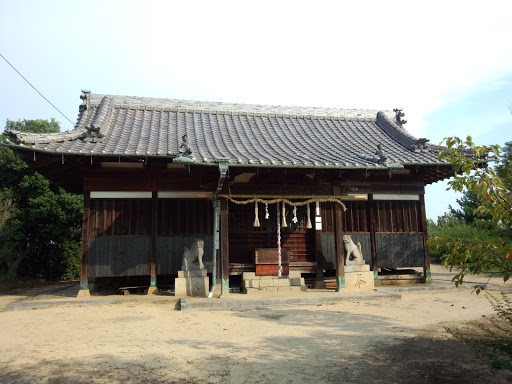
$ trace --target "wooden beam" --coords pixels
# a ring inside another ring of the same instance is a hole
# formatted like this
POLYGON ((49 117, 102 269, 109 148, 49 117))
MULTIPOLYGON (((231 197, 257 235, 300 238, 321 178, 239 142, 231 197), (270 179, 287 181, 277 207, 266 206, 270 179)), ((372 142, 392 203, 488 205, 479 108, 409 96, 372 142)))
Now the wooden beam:
POLYGON ((370 236, 371 252, 371 259, 372 269, 374 276, 374 280, 378 280, 378 265, 376 247, 376 231, 375 210, 375 206, 373 198, 373 194, 369 194, 368 199, 369 223, 370 236))
POLYGON ((431 282, 431 274, 430 257, 428 245, 427 221, 425 205, 424 194, 420 194, 420 211, 422 227, 423 240, 424 250, 424 272, 425 282, 431 282))
POLYGON ((338 292, 345 289, 344 255, 343 233, 342 224, 342 209, 340 205, 334 203, 335 225, 335 238, 336 260, 336 291, 338 292))
POLYGON ((221 295, 227 295, 229 292, 229 239, 228 200, 220 200, 220 242, 221 264, 221 295))
POLYGON ((150 287, 157 287, 157 273, 156 269, 157 257, 157 243, 158 207, 158 196, 157 192, 153 191, 152 194, 152 199, 151 222, 151 243, 150 266, 150 287))
MULTIPOLYGON (((322 226, 327 224, 322 222, 322 218, 320 210, 325 209, 325 205, 323 206, 319 203, 313 203, 313 207, 314 217, 313 223, 315 234, 314 240, 316 268, 316 279, 313 286, 316 289, 326 289, 326 284, 324 279, 323 264, 322 241, 322 226), (319 209, 316 208, 316 204, 319 204, 319 209)), ((328 205, 332 207, 332 204, 328 205)))
POLYGON ((225 195, 223 194, 219 195, 219 198, 245 199, 261 198, 262 199, 300 199, 304 200, 313 199, 331 199, 331 198, 347 200, 365 200, 366 197, 365 194, 357 195, 342 195, 338 196, 330 195, 306 195, 302 194, 288 195, 279 194, 275 195, 263 194, 258 194, 254 193, 252 194, 235 194, 225 195))
POLYGON ((83 212, 82 231, 81 254, 81 266, 80 289, 82 291, 88 291, 88 254, 89 226, 90 204, 90 192, 84 192, 84 203, 83 212))

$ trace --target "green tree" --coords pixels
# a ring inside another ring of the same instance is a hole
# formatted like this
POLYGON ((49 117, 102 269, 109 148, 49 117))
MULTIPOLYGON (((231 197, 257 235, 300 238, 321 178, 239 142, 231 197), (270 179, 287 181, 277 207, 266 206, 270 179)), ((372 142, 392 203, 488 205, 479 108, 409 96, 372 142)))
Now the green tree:
POLYGON ((451 215, 467 224, 474 225, 484 228, 492 228, 492 222, 491 224, 492 217, 489 212, 481 213, 475 213, 480 205, 480 201, 478 197, 478 192, 473 190, 465 190, 462 197, 456 201, 460 207, 459 209, 454 209, 450 204, 449 209, 451 215))
MULTIPOLYGON (((6 147, 0 147, 0 211, 5 221, 0 228, 0 262, 10 279, 19 274, 31 276, 41 275, 48 279, 75 278, 79 271, 82 204, 83 197, 70 194, 27 166, 24 162, 16 157, 12 150, 6 147)), ((5 128, 25 132, 59 132, 59 123, 52 119, 51 121, 39 120, 7 121, 5 128)))
POLYGON ((21 120, 15 121, 7 120, 6 123, 5 129, 15 131, 37 133, 54 133, 60 131, 60 123, 53 118, 49 121, 40 119, 32 120, 21 120))
POLYGON ((507 142, 501 151, 501 158, 499 163, 496 168, 496 172, 498 176, 509 191, 512 190, 512 142, 507 142))
MULTIPOLYGON (((478 274, 486 272, 502 273, 505 282, 512 276, 512 244, 511 240, 512 212, 512 198, 510 189, 497 173, 503 173, 499 169, 511 170, 510 156, 505 156, 500 160, 500 147, 496 145, 490 147, 478 146, 473 142, 470 135, 465 141, 455 137, 443 140, 447 148, 439 152, 439 158, 447 160, 453 164, 454 177, 448 184, 448 188, 460 192, 471 191, 476 193, 475 199, 478 206, 473 210, 474 215, 481 217, 490 217, 490 222, 495 231, 492 237, 479 236, 470 238, 458 236, 432 236, 428 243, 434 252, 442 253, 441 259, 443 263, 451 268, 458 267, 458 274, 453 278, 456 285, 463 283, 464 277, 468 274, 478 274), (499 163, 497 172, 487 164, 493 158, 499 163)), ((477 287, 477 293, 481 288, 477 287)))

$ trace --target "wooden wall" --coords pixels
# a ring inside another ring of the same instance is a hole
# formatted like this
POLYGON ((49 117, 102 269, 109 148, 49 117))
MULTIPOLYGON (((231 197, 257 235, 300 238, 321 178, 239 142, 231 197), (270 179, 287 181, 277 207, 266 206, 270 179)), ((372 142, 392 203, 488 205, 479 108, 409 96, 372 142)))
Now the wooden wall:
MULTIPOLYGON (((152 199, 91 199, 88 220, 89 276, 123 276, 127 274, 149 274, 148 268, 152 246, 152 199)), ((417 201, 346 201, 348 210, 342 213, 342 234, 351 235, 355 243, 361 242, 364 259, 371 264, 371 229, 369 204, 373 204, 377 262, 378 267, 401 267, 424 266, 424 245, 419 241, 424 231, 421 214, 421 203, 417 201)), ((212 246, 212 208, 209 200, 191 199, 158 199, 156 229, 157 274, 175 273, 180 267, 183 249, 196 238, 205 240, 205 261, 211 260, 212 246)), ((115 169, 92 169, 84 177, 84 191, 198 191, 205 185, 216 185, 219 172, 199 167, 190 169, 143 169, 139 170, 115 169)), ((270 219, 265 219, 265 206, 259 203, 259 228, 254 227, 254 204, 238 205, 229 203, 229 256, 232 263, 253 263, 253 248, 274 248, 277 242, 276 204, 269 206, 270 219)), ((287 227, 281 229, 282 246, 290 249, 290 261, 315 261, 315 234, 313 229, 306 230, 306 206, 297 208, 298 223, 292 223, 292 207, 286 206, 287 227)), ((420 193, 423 189, 422 180, 403 176, 402 180, 393 179, 393 185, 384 178, 373 185, 363 178, 358 188, 365 193, 420 193)), ((334 208, 332 203, 322 203, 322 253, 324 268, 335 269, 334 224, 334 208)), ((316 184, 311 178, 311 185, 274 185, 275 191, 284 191, 283 187, 296 194, 316 194, 321 190, 329 194, 333 187, 327 183, 316 184)), ((233 187, 264 193, 269 191, 269 185, 248 183, 233 187)), ((314 226, 314 204, 311 208, 311 220, 314 226)), ((280 181, 272 174, 268 179, 280 181)))
MULTIPOLYGON (((88 267, 88 277, 100 277, 149 275, 151 247, 151 223, 152 199, 91 199, 89 212, 88 267)), ((181 267, 181 261, 185 245, 190 248, 195 239, 205 240, 205 255, 204 262, 211 262, 212 252, 212 210, 210 201, 198 199, 159 199, 157 213, 157 274, 175 274, 181 267)))
MULTIPOLYGON (((421 207, 419 201, 383 200, 374 202, 377 263, 379 268, 421 267, 424 263, 423 227, 421 217, 421 207)), ((343 201, 347 208, 342 215, 343 235, 351 235, 353 243, 361 242, 363 257, 368 264, 372 267, 369 210, 370 201, 343 201)), ((323 264, 325 269, 335 269, 334 224, 333 203, 322 203, 322 246, 323 264)))
POLYGON ((89 238, 108 236, 151 236, 151 199, 91 199, 90 203, 89 226, 89 238))
MULTIPOLYGON (((322 233, 322 264, 325 270, 334 270, 336 267, 336 259, 335 242, 334 233, 322 233)), ((363 258, 367 264, 371 266, 371 251, 370 234, 362 233, 347 233, 350 234, 353 241, 356 245, 359 241, 361 243, 363 258)))
POLYGON ((103 236, 89 239, 88 262, 88 276, 92 278, 99 277, 127 276, 150 275, 149 265, 151 245, 151 236, 103 236))
POLYGON ((158 235, 194 235, 211 234, 213 229, 213 223, 212 204, 209 200, 189 199, 158 199, 158 235))
MULTIPOLYGON (((273 204, 268 206, 269 218, 265 220, 265 205, 258 204, 260 227, 254 227, 255 211, 254 204, 240 205, 229 203, 229 229, 230 263, 254 263, 254 248, 277 248, 277 206, 273 204)), ((281 228, 281 247, 290 249, 290 262, 314 261, 314 252, 313 243, 314 235, 313 230, 306 230, 307 216, 307 210, 306 206, 297 207, 297 223, 293 223, 293 208, 286 205, 286 219, 288 226, 281 228)), ((314 222, 314 216, 311 221, 314 222)))
POLYGON ((422 228, 420 212, 420 205, 419 201, 374 201, 375 207, 376 232, 385 233, 422 233, 422 228))
POLYGON ((422 267, 424 263, 424 254, 423 235, 421 234, 408 233, 384 234, 376 233, 376 242, 378 265, 379 268, 390 268, 413 267, 422 267))
POLYGON ((203 262, 209 273, 211 273, 213 246, 213 239, 212 235, 206 235, 202 235, 180 236, 158 236, 157 241, 157 274, 177 274, 177 270, 181 270, 183 253, 186 246, 189 250, 193 245, 195 240, 204 240, 204 249, 203 262))

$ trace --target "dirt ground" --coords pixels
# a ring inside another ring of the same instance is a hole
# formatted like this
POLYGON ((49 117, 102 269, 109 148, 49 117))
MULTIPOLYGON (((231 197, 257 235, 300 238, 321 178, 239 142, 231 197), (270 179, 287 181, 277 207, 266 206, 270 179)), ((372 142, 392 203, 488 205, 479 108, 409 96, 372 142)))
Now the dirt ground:
MULTIPOLYGON (((494 312, 484 295, 477 296, 471 289, 452 289, 439 291, 403 292, 401 300, 348 301, 309 306, 294 306, 211 312, 176 311, 169 302, 128 302, 82 306, 65 304, 37 310, 5 310, 0 313, 0 383, 283 383, 512 383, 512 372, 504 370, 494 371, 466 345, 456 340, 446 329, 492 316, 494 312)), ((22 292, 17 296, 0 296, 0 310, 8 302, 24 297, 28 292, 22 292)), ((433 277, 439 282, 449 280, 449 274, 437 266, 433 277)), ((493 279, 493 291, 511 291, 512 286, 493 279)))

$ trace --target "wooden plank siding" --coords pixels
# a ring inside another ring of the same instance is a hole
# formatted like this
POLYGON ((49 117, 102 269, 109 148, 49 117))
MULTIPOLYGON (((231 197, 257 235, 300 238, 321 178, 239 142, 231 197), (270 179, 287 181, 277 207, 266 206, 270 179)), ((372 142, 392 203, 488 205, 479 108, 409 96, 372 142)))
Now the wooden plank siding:
POLYGON ((210 273, 211 272, 213 245, 213 237, 211 233, 207 235, 190 235, 192 236, 182 235, 158 236, 157 239, 157 271, 158 275, 177 274, 177 270, 181 270, 183 254, 185 247, 190 249, 196 240, 204 240, 204 249, 203 262, 210 273))
MULTIPOLYGON (((370 198, 369 201, 344 201, 348 211, 342 212, 342 222, 343 234, 351 236, 354 243, 361 242, 364 261, 373 268, 373 264, 380 268, 395 268, 423 266, 424 255, 423 236, 423 229, 421 211, 421 205, 419 201, 374 201, 370 198), (372 223, 374 236, 372 239, 372 223)), ((335 227, 333 222, 334 214, 334 203, 322 203, 321 215, 323 224, 322 231, 322 261, 326 270, 334 270, 336 266, 335 227)))
POLYGON ((211 260, 213 227, 211 201, 196 199, 157 199, 154 207, 151 199, 90 199, 86 217, 83 224, 87 226, 88 273, 91 277, 150 275, 151 260, 153 267, 153 274, 175 274, 181 267, 181 260, 185 246, 190 247, 195 239, 205 240, 205 249, 204 262, 211 260), (151 211, 156 212, 156 217, 151 211))
MULTIPOLYGON (((344 204, 348 210, 342 212, 342 223, 343 231, 346 232, 369 233, 368 216, 367 201, 343 201, 344 204)), ((334 220, 334 207, 335 203, 321 203, 321 213, 323 226, 322 227, 322 233, 334 233, 335 229, 334 220)))
MULTIPOLYGON (((265 220, 265 204, 258 204, 260 227, 253 227, 255 217, 254 204, 241 205, 230 203, 229 208, 229 235, 230 263, 254 264, 254 248, 277 248, 277 218, 276 203, 268 206, 269 218, 265 220)), ((281 227, 281 247, 289 249, 290 253, 290 262, 297 262, 314 261, 314 229, 306 230, 307 216, 307 210, 306 206, 297 207, 297 223, 293 223, 293 207, 286 206, 286 219, 288 227, 281 227)), ((313 215, 314 207, 311 213, 313 215)))
MULTIPOLYGON (((151 235, 151 199, 91 199, 89 217, 89 237, 114 236, 130 236, 151 235)), ((211 234, 213 226, 211 209, 211 204, 208 200, 192 199, 187 200, 181 199, 158 199, 157 218, 157 232, 158 236, 165 235, 187 234, 185 235, 211 234)))
MULTIPOLYGON (((324 269, 329 270, 336 270, 336 257, 335 238, 334 233, 322 233, 322 254, 324 266, 324 269)), ((371 243, 370 234, 358 233, 346 233, 345 231, 344 235, 351 235, 352 240, 356 245, 359 241, 361 243, 363 258, 368 265, 372 266, 371 251, 371 243)))
POLYGON ((424 263, 424 255, 423 234, 398 233, 390 234, 376 233, 376 242, 378 265, 379 268, 396 268, 419 267, 423 267, 424 263))
MULTIPOLYGON (((254 264, 254 248, 277 248, 277 233, 249 232, 235 233, 230 232, 229 236, 230 252, 230 263, 254 264)), ((289 249, 290 253, 290 262, 295 262, 314 261, 313 237, 314 235, 313 231, 296 231, 281 234, 281 247, 289 249)))
POLYGON ((88 277, 138 276, 150 274, 150 266, 151 236, 103 236, 89 239, 88 260, 88 277))
POLYGON ((420 203, 417 201, 374 201, 375 210, 376 228, 376 233, 421 233, 423 228, 422 228, 420 207, 420 203))
POLYGON ((151 234, 151 199, 91 199, 89 213, 89 238, 93 237, 112 236, 142 236, 151 234))
POLYGON ((213 230, 213 225, 212 206, 210 201, 198 199, 158 199, 158 236, 183 234, 184 235, 198 235, 211 234, 213 230))

